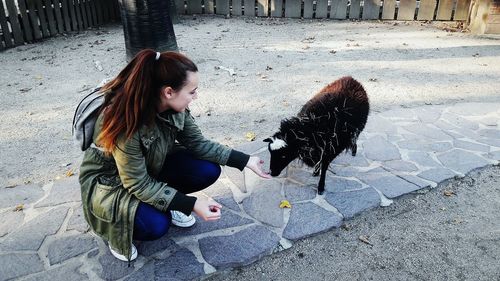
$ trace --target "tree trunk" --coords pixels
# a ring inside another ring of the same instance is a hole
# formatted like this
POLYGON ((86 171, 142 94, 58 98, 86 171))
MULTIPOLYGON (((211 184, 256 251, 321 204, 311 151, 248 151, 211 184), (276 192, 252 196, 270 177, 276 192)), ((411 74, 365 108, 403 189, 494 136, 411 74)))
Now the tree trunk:
POLYGON ((178 51, 178 48, 171 18, 170 10, 175 6, 171 4, 171 0, 119 0, 120 6, 121 16, 124 32, 127 57, 130 61, 140 50, 149 48, 158 51, 178 51))

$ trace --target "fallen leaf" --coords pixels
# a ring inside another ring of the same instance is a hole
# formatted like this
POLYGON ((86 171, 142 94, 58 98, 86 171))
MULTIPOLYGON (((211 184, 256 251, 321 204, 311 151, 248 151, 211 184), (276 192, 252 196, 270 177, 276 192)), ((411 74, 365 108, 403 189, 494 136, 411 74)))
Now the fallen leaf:
POLYGON ((256 137, 256 134, 253 132, 247 132, 246 135, 246 139, 249 141, 254 141, 256 137))
POLYGON ((73 169, 71 169, 66 172, 66 177, 70 177, 74 175, 73 169))
POLYGON ((282 200, 280 203, 279 208, 290 208, 292 207, 290 203, 288 203, 290 202, 286 200, 282 200))
POLYGON ((376 78, 369 78, 369 81, 372 82, 376 82, 379 80, 376 78))
POLYGON ((444 195, 449 197, 450 196, 455 195, 455 193, 454 192, 449 190, 445 190, 443 193, 444 195))
POLYGON ((22 211, 24 208, 24 204, 19 204, 12 210, 15 212, 22 211))
POLYGON ((369 240, 367 236, 363 235, 359 236, 358 239, 364 243, 368 244, 369 245, 373 246, 373 245, 369 240))

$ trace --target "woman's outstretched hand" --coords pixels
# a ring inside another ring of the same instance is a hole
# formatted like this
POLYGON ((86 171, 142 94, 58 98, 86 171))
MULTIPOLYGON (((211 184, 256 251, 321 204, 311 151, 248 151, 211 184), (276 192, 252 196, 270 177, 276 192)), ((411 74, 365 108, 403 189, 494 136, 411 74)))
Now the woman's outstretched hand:
POLYGON ((211 198, 197 197, 193 210, 196 214, 204 220, 207 221, 214 221, 220 219, 221 215, 221 211, 222 205, 221 205, 212 199, 211 198))
POLYGON ((272 178, 271 175, 270 175, 262 170, 262 164, 265 162, 259 158, 260 157, 252 156, 251 156, 247 163, 246 167, 253 171, 256 174, 263 178, 269 179, 272 178))

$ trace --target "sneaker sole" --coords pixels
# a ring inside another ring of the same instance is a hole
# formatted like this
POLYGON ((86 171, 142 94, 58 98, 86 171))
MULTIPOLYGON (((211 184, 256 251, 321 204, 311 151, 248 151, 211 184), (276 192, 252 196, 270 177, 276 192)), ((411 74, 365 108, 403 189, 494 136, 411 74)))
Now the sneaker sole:
POLYGON ((179 222, 172 221, 172 223, 173 225, 178 227, 185 228, 190 227, 194 225, 196 221, 196 218, 195 220, 193 216, 193 219, 189 221, 181 223, 179 222))

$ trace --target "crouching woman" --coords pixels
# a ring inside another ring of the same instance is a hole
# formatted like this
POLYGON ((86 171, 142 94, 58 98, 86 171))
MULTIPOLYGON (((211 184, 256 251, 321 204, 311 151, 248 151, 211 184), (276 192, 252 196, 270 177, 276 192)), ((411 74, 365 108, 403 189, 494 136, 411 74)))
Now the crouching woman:
POLYGON ((94 128, 93 143, 85 152, 79 176, 84 214, 91 230, 107 241, 111 252, 117 258, 124 261, 134 260, 138 254, 132 240, 155 240, 166 234, 170 226, 188 227, 196 223, 192 211, 206 221, 218 220, 221 215, 221 205, 209 198, 187 195, 206 188, 215 182, 221 173, 220 165, 226 165, 240 169, 247 167, 263 178, 270 178, 261 168, 261 160, 204 138, 190 113, 188 106, 198 95, 198 70, 195 64, 184 55, 173 52, 158 53, 151 50, 143 50, 112 80, 101 88, 105 95, 105 101, 94 128))

